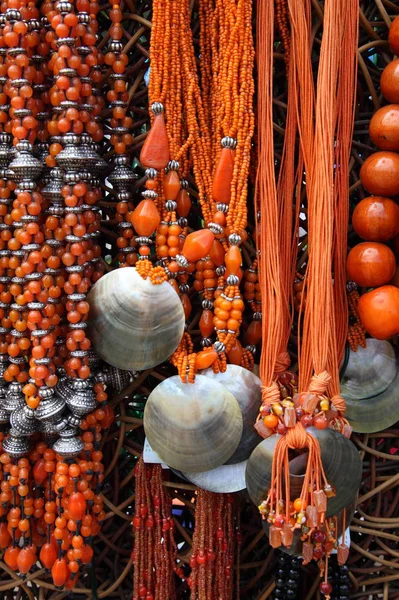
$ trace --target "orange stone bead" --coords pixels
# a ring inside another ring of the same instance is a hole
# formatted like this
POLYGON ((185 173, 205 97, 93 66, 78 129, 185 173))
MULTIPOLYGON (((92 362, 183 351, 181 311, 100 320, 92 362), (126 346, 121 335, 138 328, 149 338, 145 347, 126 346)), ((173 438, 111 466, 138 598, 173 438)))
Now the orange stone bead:
POLYGON ((8 567, 9 567, 13 570, 17 570, 18 566, 17 559, 18 561, 18 557, 20 550, 18 547, 14 546, 9 546, 6 551, 4 555, 4 560, 8 567))
POLYGON ((216 351, 212 350, 202 350, 204 351, 199 352, 196 357, 196 368, 200 370, 208 368, 214 363, 217 358, 217 355, 216 351))
POLYGON ((226 277, 231 274, 235 276, 240 268, 242 259, 240 250, 239 250, 238 246, 231 246, 227 251, 225 257, 226 273, 226 277))
POLYGON ((32 547, 23 547, 20 552, 17 559, 18 570, 24 574, 29 573, 33 565, 36 561, 36 556, 35 552, 32 547))
POLYGON ((240 365, 243 351, 241 344, 238 339, 235 339, 234 343, 232 347, 227 353, 227 357, 229 361, 231 364, 240 365))
POLYGON ((257 321, 253 320, 250 324, 247 330, 246 335, 246 340, 248 344, 253 345, 257 345, 259 342, 262 336, 262 328, 261 321, 257 321))
POLYGON ((163 113, 162 113, 155 116, 152 126, 143 145, 140 155, 140 161, 144 168, 153 168, 159 170, 165 168, 168 164, 170 159, 169 144, 163 113))
POLYGON ((217 202, 226 204, 230 204, 231 191, 231 187, 233 176, 235 155, 235 151, 229 148, 223 148, 217 165, 215 171, 212 188, 213 199, 217 202))
POLYGON ((205 309, 202 313, 199 323, 199 327, 202 337, 209 337, 212 333, 214 328, 213 325, 213 316, 211 311, 207 309, 205 309))
POLYGON ((221 243, 216 239, 213 242, 213 243, 209 252, 209 255, 211 259, 216 267, 224 265, 225 253, 224 249, 221 243))
POLYGON ((182 249, 182 253, 189 262, 195 262, 208 255, 214 239, 214 235, 209 229, 202 229, 188 235, 185 241, 182 249))
POLYGON ((47 569, 51 569, 53 566, 57 558, 57 551, 53 543, 47 543, 42 546, 40 553, 40 560, 43 566, 47 569))
POLYGON ((176 200, 180 191, 180 186, 181 188, 179 176, 175 170, 170 170, 165 178, 164 185, 164 191, 166 200, 176 200))
POLYGON ((131 215, 131 222, 138 235, 148 237, 156 230, 161 220, 160 214, 153 201, 148 199, 143 199, 138 205, 131 215))
POLYGON ((70 518, 75 521, 81 521, 85 513, 86 509, 86 502, 84 497, 81 492, 75 492, 70 495, 68 508, 69 510, 70 518))
POLYGON ((66 581, 69 575, 69 572, 66 560, 64 559, 58 559, 55 561, 51 570, 54 585, 57 587, 62 587, 66 581))
POLYGON ((3 549, 7 548, 11 540, 11 537, 7 527, 7 523, 5 522, 1 522, 0 525, 0 548, 3 549))
POLYGON ((187 217, 190 211, 191 207, 191 201, 190 197, 188 193, 185 189, 181 189, 178 194, 176 199, 177 205, 177 213, 182 217, 187 217))

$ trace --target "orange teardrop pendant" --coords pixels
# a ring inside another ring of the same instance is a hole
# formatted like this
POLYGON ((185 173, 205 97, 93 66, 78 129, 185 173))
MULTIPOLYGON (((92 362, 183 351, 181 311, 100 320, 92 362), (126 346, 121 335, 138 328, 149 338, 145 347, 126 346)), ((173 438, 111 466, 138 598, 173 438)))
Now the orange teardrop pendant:
POLYGON ((161 220, 160 214, 153 201, 148 199, 145 199, 140 202, 131 215, 131 222, 135 230, 139 236, 150 236, 157 228, 161 220))
POLYGON ((177 197, 181 188, 179 176, 175 170, 170 170, 165 178, 164 185, 165 200, 176 200, 177 197))
POLYGON ((235 339, 235 340, 232 347, 227 354, 228 359, 231 364, 234 364, 239 366, 241 363, 242 354, 243 350, 241 344, 238 339, 235 339))
POLYGON ((209 255, 211 259, 216 267, 224 265, 225 252, 223 247, 221 243, 216 239, 213 242, 213 243, 209 252, 209 255))
POLYGON ((160 170, 166 167, 170 159, 169 146, 163 112, 155 116, 153 123, 141 150, 140 155, 140 161, 143 167, 148 168, 152 168, 160 170))
POLYGON ((223 203, 229 205, 231 194, 231 185, 233 177, 235 155, 235 151, 231 148, 223 147, 220 156, 215 172, 213 180, 212 189, 213 199, 217 202, 223 203))
POLYGON ((189 262, 195 262, 208 255, 214 239, 214 234, 208 229, 202 229, 188 235, 185 241, 182 249, 182 253, 189 262))

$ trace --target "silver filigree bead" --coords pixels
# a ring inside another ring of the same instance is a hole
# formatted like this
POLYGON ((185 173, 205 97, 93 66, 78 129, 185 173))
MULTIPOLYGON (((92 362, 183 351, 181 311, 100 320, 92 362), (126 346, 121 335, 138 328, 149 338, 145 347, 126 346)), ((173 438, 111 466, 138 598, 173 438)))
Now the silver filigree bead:
POLYGON ((236 233, 230 234, 228 239, 230 244, 233 245, 237 246, 240 245, 241 241, 242 241, 240 235, 236 233))
POLYGON ((170 160, 167 166, 168 171, 179 171, 177 170, 181 167, 180 166, 179 162, 175 160, 170 160))
POLYGON ((223 227, 217 223, 211 222, 209 223, 208 223, 207 227, 210 231, 216 235, 221 235, 223 232, 223 227))
POLYGON ((53 448, 55 452, 66 458, 72 458, 78 455, 84 448, 84 443, 80 438, 76 437, 77 429, 73 427, 69 427, 60 432, 60 438, 53 444, 53 448))
POLYGON ((181 267, 186 268, 189 266, 189 261, 182 255, 177 254, 175 258, 176 261, 181 267))
POLYGON ((164 107, 162 103, 158 102, 156 102, 151 105, 151 109, 153 113, 155 116, 160 114, 164 111, 164 107))
POLYGON ((59 421, 60 416, 64 409, 66 404, 64 399, 57 395, 53 395, 53 396, 47 399, 42 399, 36 410, 36 418, 40 421, 59 421))
POLYGON ((147 168, 145 171, 145 176, 149 179, 156 179, 157 175, 158 177, 158 172, 156 169, 152 168, 147 168))
POLYGON ((23 407, 25 404, 25 400, 24 396, 22 392, 22 385, 15 383, 11 383, 8 388, 5 397, 2 402, 2 408, 8 412, 12 412, 18 409, 23 407))
POLYGON ((225 271, 226 270, 224 266, 218 266, 215 271, 217 276, 220 277, 224 275, 225 271))
POLYGON ((227 136, 226 136, 222 138, 221 142, 221 146, 224 148, 226 148, 235 149, 237 145, 237 139, 227 136))
POLYGON ((35 417, 35 411, 26 406, 23 407, 16 410, 11 414, 10 421, 11 427, 17 431, 20 436, 31 436, 36 432, 37 428, 37 423, 35 417))
POLYGON ((214 348, 217 353, 219 354, 225 352, 226 349, 224 343, 220 342, 221 341, 216 341, 214 344, 214 348))
POLYGON ((165 203, 165 208, 168 212, 172 212, 176 210, 177 206, 177 204, 175 201, 171 200, 167 200, 165 203))
POLYGON ((239 281, 239 277, 235 275, 229 275, 226 281, 228 285, 232 285, 233 286, 238 285, 239 281))
POLYGON ((96 409, 97 404, 95 395, 92 388, 85 388, 76 389, 76 388, 72 390, 71 395, 66 399, 66 403, 69 409, 75 414, 80 416, 84 416, 89 413, 96 409))
POLYGON ((111 184, 114 189, 119 190, 127 191, 131 192, 131 188, 137 178, 137 176, 133 171, 129 164, 121 163, 116 165, 112 172, 108 177, 108 180, 111 184))
POLYGON ((29 453, 31 448, 31 444, 29 440, 25 437, 21 437, 15 430, 11 429, 10 432, 10 436, 5 439, 2 444, 3 451, 15 458, 19 458, 24 456, 29 453))
POLYGON ((79 416, 72 414, 71 413, 68 417, 67 421, 70 426, 73 427, 79 427, 81 422, 81 420, 79 416))

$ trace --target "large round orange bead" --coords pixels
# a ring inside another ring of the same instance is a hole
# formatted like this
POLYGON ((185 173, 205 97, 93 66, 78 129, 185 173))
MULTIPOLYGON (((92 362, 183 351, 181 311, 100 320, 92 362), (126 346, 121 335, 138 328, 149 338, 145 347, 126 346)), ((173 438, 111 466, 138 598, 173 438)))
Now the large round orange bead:
POLYGON ((371 194, 375 195, 391 197, 399 194, 399 155, 393 152, 387 151, 376 152, 367 158, 361 167, 360 174, 361 183, 371 194))
POLYGON ((396 263, 394 253, 384 244, 373 242, 363 242, 352 248, 347 258, 347 272, 348 278, 360 286, 365 287, 376 287, 388 283, 394 275, 396 263))
POLYGON ((352 224, 355 231, 364 240, 380 242, 385 242, 393 238, 399 231, 399 206, 392 199, 376 196, 372 196, 363 199, 356 207, 352 216, 352 224))
POLYGON ((369 292, 361 296, 358 306, 360 317, 363 325, 368 333, 379 340, 387 339, 399 333, 399 288, 390 285, 386 285, 369 292))
POLYGON ((393 52, 398 56, 399 56, 399 17, 396 17, 391 25, 389 32, 389 36, 388 38, 390 46, 393 52))
POLYGON ((385 98, 390 102, 395 103, 399 103, 399 59, 395 59, 388 64, 383 71, 381 76, 380 83, 381 91, 385 98))
POLYGON ((399 104, 390 104, 390 105, 380 108, 373 116, 370 122, 369 131, 372 142, 379 148, 383 150, 388 150, 395 151, 399 149, 399 104))

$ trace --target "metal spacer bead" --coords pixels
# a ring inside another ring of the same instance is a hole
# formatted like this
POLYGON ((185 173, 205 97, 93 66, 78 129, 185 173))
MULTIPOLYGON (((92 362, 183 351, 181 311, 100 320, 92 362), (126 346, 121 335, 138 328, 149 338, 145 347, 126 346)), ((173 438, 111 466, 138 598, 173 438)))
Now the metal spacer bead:
POLYGON ((256 321, 261 321, 262 319, 262 313, 257 311, 253 313, 253 320, 256 321))
POLYGON ((186 294, 188 293, 190 288, 189 285, 185 284, 181 284, 179 287, 179 290, 181 294, 186 294))
POLYGON ((222 138, 221 143, 222 147, 225 148, 235 149, 237 145, 237 139, 227 136, 226 136, 222 138))
POLYGON ((179 162, 175 160, 170 160, 167 166, 167 168, 170 172, 172 170, 177 172, 180 167, 180 166, 179 162))
POLYGON ((132 198, 132 194, 128 191, 121 191, 117 193, 117 197, 118 201, 128 201, 132 198))
POLYGON ((214 348, 216 352, 220 354, 221 353, 225 352, 225 348, 226 350, 224 343, 218 341, 214 343, 214 348))
POLYGON ((135 241, 140 245, 150 245, 154 242, 151 239, 151 238, 144 236, 139 236, 135 238, 135 241))
POLYGON ((255 355, 256 351, 256 346, 252 345, 248 345, 247 344, 246 349, 254 355, 255 355))
POLYGON ((145 176, 149 179, 154 179, 157 177, 158 173, 158 172, 156 169, 152 168, 147 168, 145 171, 145 176))
POLYGON ((181 267, 186 268, 189 266, 189 261, 182 255, 177 254, 175 258, 176 261, 181 267))
POLYGON ((110 51, 115 53, 119 53, 121 52, 123 48, 123 44, 121 42, 114 40, 112 40, 109 46, 110 51))
POLYGON ((355 282, 351 281, 349 281, 346 286, 348 292, 351 292, 357 290, 357 284, 355 282))
POLYGON ((188 181, 184 179, 181 179, 180 184, 182 189, 188 189, 189 185, 188 181))
POLYGON ((208 347, 212 346, 212 340, 209 338, 202 338, 200 342, 200 345, 203 347, 208 347))
POLYGON ((213 308, 213 302, 210 300, 205 299, 205 300, 202 301, 202 308, 205 309, 212 310, 213 308))
POLYGON ((234 233, 230 235, 229 236, 229 242, 231 245, 235 245, 238 246, 241 242, 242 241, 240 235, 236 234, 238 233, 234 233))
POLYGON ((147 198, 155 200, 158 196, 158 195, 154 190, 150 190, 146 189, 141 194, 143 198, 147 198))
POLYGON ((221 235, 223 232, 223 228, 218 224, 211 222, 207 226, 209 230, 216 235, 221 235))
POLYGON ((227 204, 223 203, 217 203, 216 205, 217 211, 221 212, 225 214, 228 212, 229 208, 229 207, 227 204))
POLYGON ((164 107, 162 103, 158 102, 156 102, 151 105, 151 109, 153 113, 155 116, 160 114, 164 111, 164 107))
POLYGON ((171 200, 167 200, 165 203, 165 208, 168 212, 172 212, 176 210, 177 206, 177 204, 175 201, 171 200))
POLYGON ((227 284, 230 285, 238 285, 239 281, 239 277, 235 275, 229 275, 227 278, 227 284))
POLYGON ((224 266, 220 266, 216 268, 216 275, 219 277, 223 276, 225 272, 225 268, 224 266))
POLYGON ((180 227, 185 228, 187 225, 188 224, 188 220, 184 217, 180 217, 178 220, 178 225, 179 223, 180 227))

